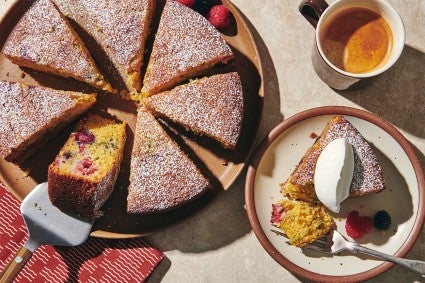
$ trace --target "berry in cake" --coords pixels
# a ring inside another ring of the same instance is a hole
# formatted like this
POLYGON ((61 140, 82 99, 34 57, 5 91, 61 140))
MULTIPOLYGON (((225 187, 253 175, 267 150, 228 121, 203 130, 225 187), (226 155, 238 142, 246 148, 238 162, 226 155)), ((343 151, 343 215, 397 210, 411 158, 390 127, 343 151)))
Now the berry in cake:
POLYGON ((56 133, 94 105, 96 98, 95 94, 86 94, 77 92, 63 91, 13 82, 4 81, 0 81, 0 156, 7 161, 19 164, 41 147, 48 139, 53 137, 56 133))
POLYGON ((138 111, 137 122, 135 132, 135 139, 131 156, 130 177, 130 184, 128 189, 127 208, 128 213, 134 214, 158 212, 174 209, 196 199, 206 192, 211 189, 211 185, 196 166, 189 158, 168 135, 156 119, 142 106, 138 111))
POLYGON ((327 213, 326 209, 323 205, 300 201, 287 200, 283 200, 276 204, 273 204, 272 211, 271 223, 283 231, 288 238, 290 244, 298 247, 302 247, 325 235, 335 228, 335 223, 332 217, 327 213))
POLYGON ((146 99, 145 104, 146 108, 156 116, 170 120, 197 134, 207 136, 219 142, 226 148, 235 149, 239 140, 242 126, 244 109, 244 99, 242 86, 239 75, 235 72, 220 74, 192 81, 187 84, 179 86, 171 90, 154 95, 146 99))
POLYGON ((388 213, 388 212, 384 210, 380 210, 374 215, 373 222, 376 229, 381 230, 388 230, 391 226, 391 217, 388 213))
POLYGON ((5 43, 2 52, 7 58, 17 65, 60 76, 67 77, 71 77, 75 79, 89 84, 97 88, 112 92, 114 91, 109 83, 104 79, 83 43, 66 19, 49 0, 36 0, 21 18, 13 29, 5 43))
MULTIPOLYGON (((141 89, 141 70, 144 58, 146 41, 149 34, 155 11, 156 0, 143 0, 137 1, 127 0, 123 1, 109 0, 95 0, 91 1, 81 0, 52 0, 66 16, 70 18, 86 31, 89 35, 95 39, 105 53, 120 77, 122 93, 129 92, 131 97, 136 96, 141 89)), ((95 57, 95 59, 104 60, 104 58, 95 57)))
POLYGON ((345 228, 348 236, 349 236, 354 239, 357 239, 362 237, 366 234, 370 232, 372 227, 373 227, 373 223, 371 218, 367 216, 360 216, 358 211, 353 211, 348 214, 346 221, 345 228))
POLYGON ((224 5, 215 5, 217 6, 213 6, 207 14, 207 18, 210 23, 215 27, 218 29, 224 29, 228 27, 230 25, 231 21, 231 17, 232 15, 228 8, 224 5))
POLYGON ((92 115, 79 122, 76 128, 60 151, 53 163, 49 167, 48 173, 49 191, 49 195, 53 204, 63 211, 70 214, 77 215, 89 220, 94 220, 102 215, 101 207, 111 194, 115 184, 120 168, 126 137, 126 124, 117 122, 97 115, 92 115))
POLYGON ((190 8, 183 5, 179 2, 168 0, 166 3, 162 13, 143 83, 142 94, 145 98, 154 94, 171 89, 178 84, 195 77, 209 70, 215 65, 219 63, 226 63, 234 57, 233 52, 218 30, 201 15, 190 8))

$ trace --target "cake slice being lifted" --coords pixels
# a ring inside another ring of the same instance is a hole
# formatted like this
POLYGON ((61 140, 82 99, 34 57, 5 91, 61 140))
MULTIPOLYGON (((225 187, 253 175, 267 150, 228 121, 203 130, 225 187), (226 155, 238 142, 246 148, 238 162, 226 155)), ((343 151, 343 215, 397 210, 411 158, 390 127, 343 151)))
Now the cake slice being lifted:
POLYGON ((50 0, 36 0, 32 5, 25 13, 13 29, 5 43, 2 53, 15 64, 55 75, 66 77, 70 77, 89 84, 97 88, 112 92, 113 90, 109 83, 102 76, 81 40, 64 17, 63 17, 50 0))
POLYGON ((181 85, 169 91, 163 92, 147 98, 145 102, 146 108, 150 110, 154 115, 165 118, 179 124, 195 133, 208 136, 218 141, 226 148, 235 149, 240 136, 243 119, 244 107, 244 100, 242 87, 239 75, 235 72, 230 73, 221 74, 192 81, 185 85, 181 85))
POLYGON ((127 211, 132 214, 157 212, 169 210, 180 206, 197 198, 211 188, 209 181, 202 175, 200 171, 188 157, 168 135, 156 119, 142 106, 138 111, 134 142, 131 158, 130 177, 130 183, 128 191, 127 206, 127 211))
POLYGON ((141 69, 145 48, 145 44, 150 28, 152 19, 154 14, 155 0, 140 0, 136 1, 130 0, 121 1, 111 0, 95 0, 91 1, 83 0, 53 0, 58 6, 61 12, 74 21, 93 37, 106 54, 118 72, 128 91, 133 94, 141 91, 141 69))
POLYGON ((73 215, 78 215, 88 220, 94 220, 102 215, 101 207, 111 194, 115 184, 120 168, 126 137, 126 124, 117 122, 96 115, 92 115, 80 121, 76 128, 60 151, 53 163, 49 166, 48 173, 48 186, 49 196, 53 205, 57 206, 60 210, 73 215))
POLYGON ((204 17, 195 11, 175 1, 168 0, 162 13, 143 83, 142 94, 145 97, 170 89, 177 84, 199 75, 218 63, 226 63, 234 57, 232 51, 218 30, 213 27, 204 17))
POLYGON ((88 109, 95 103, 96 99, 95 94, 86 94, 75 92, 54 90, 49 88, 26 85, 14 82, 0 81, 0 156, 7 161, 19 164, 26 158, 36 151, 45 141, 88 109))
POLYGON ((385 187, 385 183, 381 166, 372 148, 358 130, 348 121, 342 116, 335 116, 327 124, 320 136, 304 155, 302 159, 288 179, 280 186, 283 194, 288 196, 292 199, 301 200, 312 202, 317 200, 314 187, 314 179, 315 167, 320 154, 327 144, 338 138, 345 138, 353 146, 354 156, 354 170, 353 179, 350 188, 350 196, 361 196, 382 191, 385 187))

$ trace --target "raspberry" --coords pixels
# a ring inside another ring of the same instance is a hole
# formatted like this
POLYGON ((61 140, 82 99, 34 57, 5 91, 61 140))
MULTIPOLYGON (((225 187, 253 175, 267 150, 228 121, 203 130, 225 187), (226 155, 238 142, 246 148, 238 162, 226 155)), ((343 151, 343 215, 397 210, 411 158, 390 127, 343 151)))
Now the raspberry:
POLYGON ((387 230, 390 228, 391 224, 391 218, 389 214, 384 210, 380 210, 382 211, 379 211, 374 215, 373 222, 376 229, 381 230, 387 230))
POLYGON ((79 146, 79 151, 82 152, 84 151, 85 147, 86 144, 90 144, 94 142, 95 141, 95 137, 93 133, 87 130, 82 130, 78 132, 77 132, 75 136, 75 139, 77 143, 79 146))
POLYGON ((195 0, 176 0, 179 2, 184 5, 189 7, 193 7, 195 3, 195 0))
POLYGON ((196 0, 196 2, 192 9, 196 10, 199 13, 205 16, 212 7, 216 5, 220 5, 222 1, 218 0, 196 0))
POLYGON ((366 216, 360 216, 358 211, 353 211, 348 214, 348 215, 345 226, 347 234, 347 235, 354 239, 357 239, 362 237, 366 234, 370 232, 370 231, 373 226, 372 220, 370 217, 366 216))
POLYGON ((85 157, 84 159, 77 164, 77 169, 84 175, 90 175, 97 171, 97 169, 95 166, 95 165, 90 157, 85 157))
POLYGON ((229 26, 231 22, 231 13, 226 6, 222 5, 215 5, 217 6, 213 6, 207 14, 207 18, 213 26, 214 26, 218 29, 223 29, 229 26))
POLYGON ((272 204, 272 213, 270 222, 275 225, 277 225, 281 222, 282 218, 282 217, 284 210, 283 206, 280 204, 272 204))

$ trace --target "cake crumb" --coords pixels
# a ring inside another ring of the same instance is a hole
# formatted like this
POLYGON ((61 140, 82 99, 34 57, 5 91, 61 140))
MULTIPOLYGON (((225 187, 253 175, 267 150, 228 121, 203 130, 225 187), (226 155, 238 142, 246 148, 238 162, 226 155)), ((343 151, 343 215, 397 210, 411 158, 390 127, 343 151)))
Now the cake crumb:
POLYGON ((318 136, 315 132, 311 132, 309 137, 312 139, 317 139, 318 137, 318 136))

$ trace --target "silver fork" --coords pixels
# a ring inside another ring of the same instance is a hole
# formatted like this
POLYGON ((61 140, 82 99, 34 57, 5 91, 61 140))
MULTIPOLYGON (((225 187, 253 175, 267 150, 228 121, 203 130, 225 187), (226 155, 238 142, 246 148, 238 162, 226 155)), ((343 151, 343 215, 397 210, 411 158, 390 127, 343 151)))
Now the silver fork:
POLYGON ((320 252, 335 254, 340 252, 344 250, 347 250, 353 253, 361 253, 369 255, 374 257, 383 259, 400 265, 406 268, 418 273, 424 277, 425 277, 425 262, 423 261, 406 259, 397 257, 364 247, 355 242, 349 241, 341 234, 335 230, 322 237, 307 245, 306 244, 306 248, 320 252))

